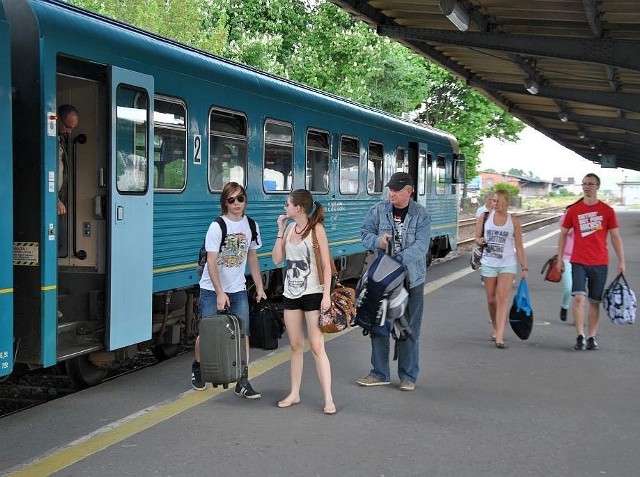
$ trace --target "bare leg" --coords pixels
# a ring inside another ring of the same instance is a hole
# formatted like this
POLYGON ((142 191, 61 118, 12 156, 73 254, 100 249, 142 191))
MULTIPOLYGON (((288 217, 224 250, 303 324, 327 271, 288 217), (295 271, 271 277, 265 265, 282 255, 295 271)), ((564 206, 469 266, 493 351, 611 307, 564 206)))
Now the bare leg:
POLYGON ((599 305, 601 304, 594 302, 589 302, 589 319, 588 328, 589 332, 588 337, 596 336, 598 331, 599 325, 599 312, 600 310, 599 305))
POLYGON ((511 273, 503 273, 498 275, 496 291, 496 343, 504 343, 504 335, 510 307, 509 302, 510 293, 515 275, 511 273))
POLYGON ((573 296, 572 314, 573 312, 574 324, 577 335, 584 335, 584 306, 586 295, 578 294, 573 296))
POLYGON ((200 342, 199 335, 196 339, 194 351, 194 357, 195 361, 199 363, 201 359, 200 354, 200 342))
POLYGON ((324 335, 318 325, 319 311, 313 311, 311 312, 306 312, 305 316, 307 324, 307 330, 310 342, 311 351, 314 357, 317 372, 324 398, 324 412, 330 414, 335 413, 335 406, 333 400, 331 389, 331 373, 330 362, 326 353, 324 339, 324 335))
POLYGON ((291 381, 291 385, 290 394, 278 403, 278 407, 287 407, 300 401, 300 391, 303 368, 304 337, 303 318, 303 314, 302 310, 284 310, 284 316, 287 335, 290 343, 291 353, 290 367, 291 381))
POLYGON ((496 297, 497 277, 484 277, 485 290, 487 298, 487 304, 489 313, 492 325, 492 337, 495 338, 496 336, 496 297))

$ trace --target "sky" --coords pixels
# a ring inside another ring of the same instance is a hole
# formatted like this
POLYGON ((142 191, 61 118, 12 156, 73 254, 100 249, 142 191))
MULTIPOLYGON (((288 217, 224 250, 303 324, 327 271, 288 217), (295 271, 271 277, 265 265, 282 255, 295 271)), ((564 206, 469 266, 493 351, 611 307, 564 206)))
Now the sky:
POLYGON ((493 169, 498 172, 507 172, 510 168, 522 169, 526 174, 530 171, 536 176, 542 179, 551 181, 555 177, 574 177, 579 182, 584 175, 591 172, 597 174, 602 180, 602 189, 612 189, 617 188, 615 184, 625 179, 632 180, 640 180, 640 172, 627 169, 616 169, 600 168, 600 164, 595 164, 583 158, 540 133, 528 125, 520 134, 520 141, 513 143, 500 141, 494 138, 486 139, 480 157, 479 170, 493 169))

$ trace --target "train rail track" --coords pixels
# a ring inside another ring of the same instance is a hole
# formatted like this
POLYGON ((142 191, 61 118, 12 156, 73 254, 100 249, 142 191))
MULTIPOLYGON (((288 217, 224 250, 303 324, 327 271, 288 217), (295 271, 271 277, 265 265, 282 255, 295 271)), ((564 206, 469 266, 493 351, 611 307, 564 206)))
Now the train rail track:
MULTIPOLYGON (((65 372, 56 367, 53 367, 10 376, 0 383, 0 418, 7 416, 64 396, 78 392, 82 388, 75 387, 65 372)), ((103 383, 154 365, 160 361, 148 350, 139 352, 130 362, 109 372, 103 383)), ((190 350, 184 349, 178 354, 182 354, 190 350)))
MULTIPOLYGON (((81 389, 74 386, 65 373, 55 367, 20 374, 13 375, 0 382, 0 418, 76 392, 81 389)), ((561 213, 562 208, 546 208, 521 212, 517 214, 524 219, 522 224, 524 229, 534 229, 557 221, 561 213)), ((137 353, 134 359, 126 365, 109 372, 105 381, 109 381, 154 365, 159 362, 150 350, 137 353)), ((449 254, 445 258, 434 261, 432 265, 452 259, 468 251, 473 242, 475 218, 459 220, 459 235, 458 250, 449 254)), ((191 349, 184 348, 180 354, 187 352, 191 349)))
MULTIPOLYGON (((562 214, 562 208, 549 208, 547 209, 542 209, 529 211, 515 214, 522 218, 522 227, 524 231, 538 228, 556 222, 562 214)), ((466 220, 466 224, 459 223, 459 232, 458 236, 462 238, 457 242, 458 248, 473 244, 474 238, 476 218, 466 220)))

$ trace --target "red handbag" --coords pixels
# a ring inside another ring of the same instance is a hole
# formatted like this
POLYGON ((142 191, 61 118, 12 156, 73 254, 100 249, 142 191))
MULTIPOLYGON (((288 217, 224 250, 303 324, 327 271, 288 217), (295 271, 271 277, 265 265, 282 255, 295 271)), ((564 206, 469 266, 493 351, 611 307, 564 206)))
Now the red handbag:
POLYGON ((557 255, 553 255, 552 257, 548 259, 541 270, 541 274, 544 274, 544 280, 556 283, 560 282, 562 277, 562 272, 558 265, 558 260, 557 255))

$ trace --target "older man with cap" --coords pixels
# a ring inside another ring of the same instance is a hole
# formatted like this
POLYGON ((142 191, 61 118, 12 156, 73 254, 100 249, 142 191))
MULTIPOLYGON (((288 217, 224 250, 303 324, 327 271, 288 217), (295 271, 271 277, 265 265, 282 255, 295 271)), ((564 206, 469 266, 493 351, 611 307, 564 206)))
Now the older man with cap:
MULTIPOLYGON (((400 390, 413 392, 419 371, 419 343, 424 301, 424 289, 427 267, 426 261, 430 240, 431 216, 424 207, 411 199, 414 188, 414 180, 409 174, 402 172, 394 173, 388 183, 389 197, 371 207, 361 227, 362 241, 366 249, 380 253, 387 251, 406 267, 409 296, 407 310, 407 318, 413 334, 407 339, 398 343, 398 375, 400 382, 400 390)), ((355 381, 358 385, 366 387, 385 385, 390 385, 389 353, 390 349, 389 336, 371 334, 372 353, 371 358, 372 368, 368 375, 355 381)))

